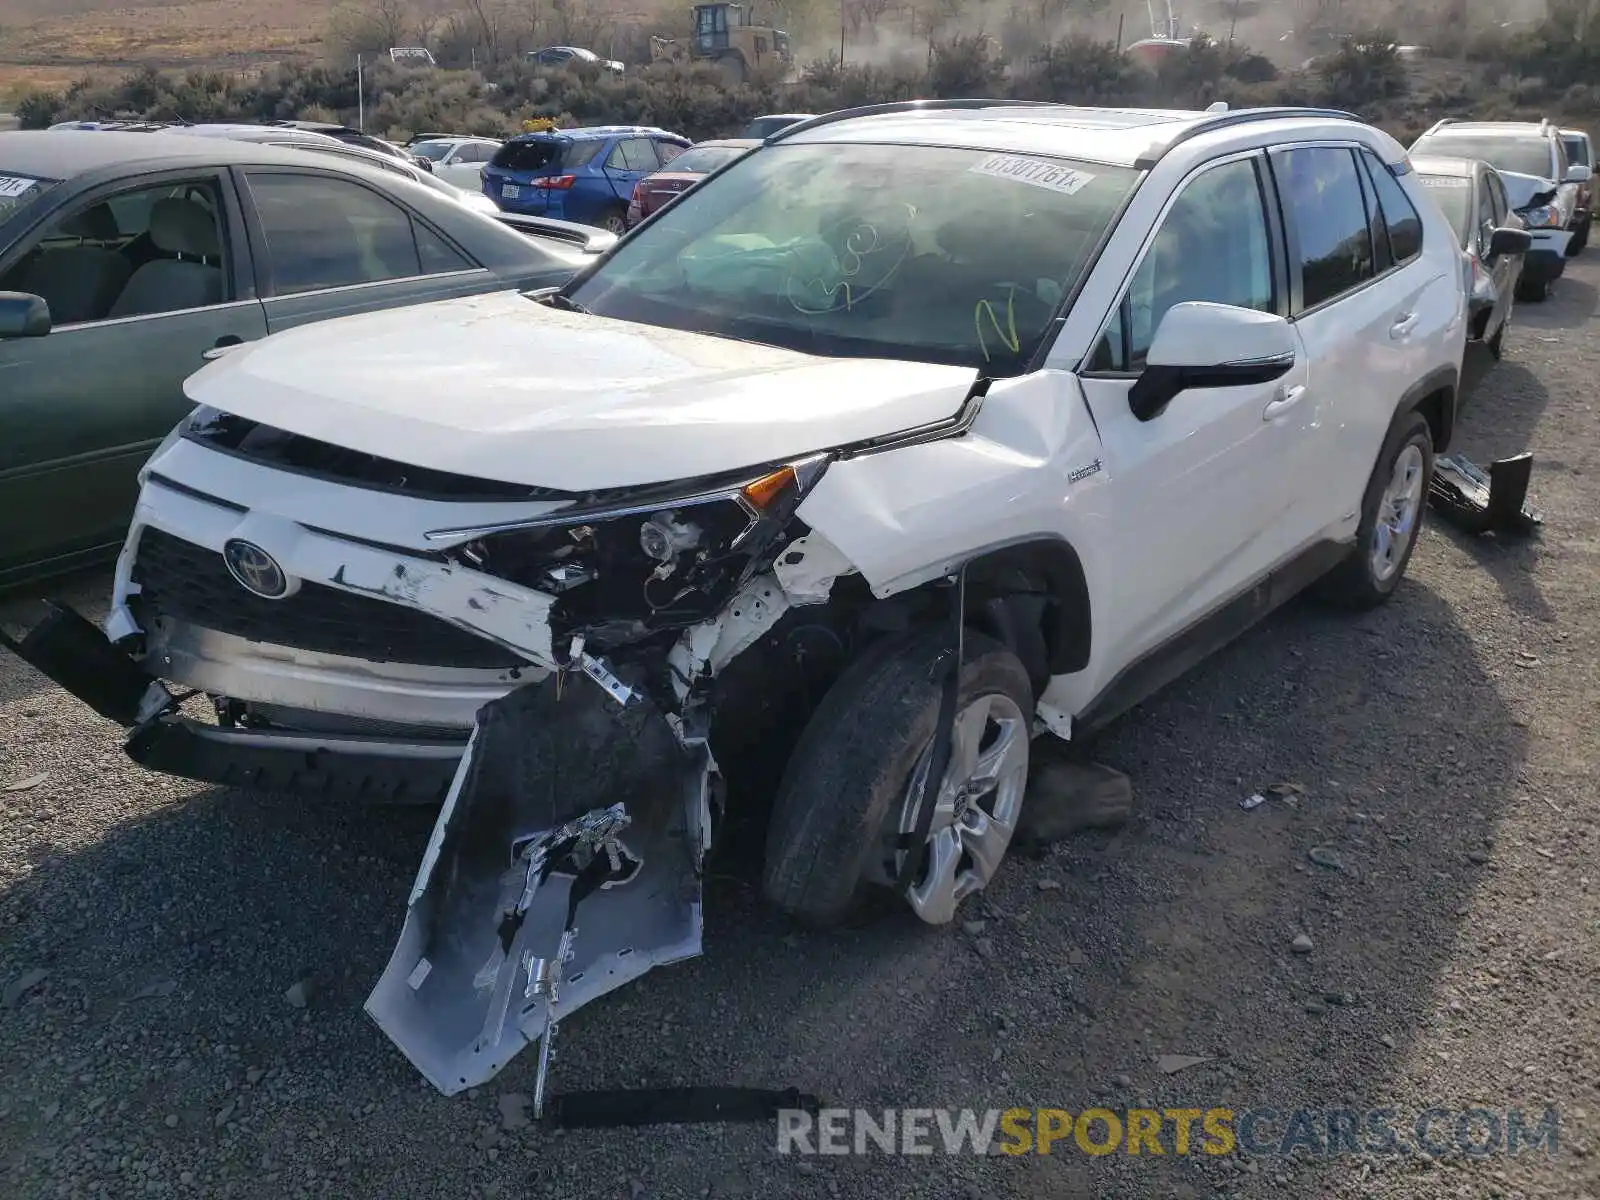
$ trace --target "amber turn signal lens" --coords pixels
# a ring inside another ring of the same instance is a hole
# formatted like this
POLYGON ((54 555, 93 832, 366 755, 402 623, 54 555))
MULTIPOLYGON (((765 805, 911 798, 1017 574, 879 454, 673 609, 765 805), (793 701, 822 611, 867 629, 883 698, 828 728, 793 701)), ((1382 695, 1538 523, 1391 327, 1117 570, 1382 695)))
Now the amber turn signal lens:
POLYGON ((770 474, 750 482, 741 488, 741 493, 757 510, 764 511, 789 488, 798 484, 797 476, 792 468, 786 466, 770 474))

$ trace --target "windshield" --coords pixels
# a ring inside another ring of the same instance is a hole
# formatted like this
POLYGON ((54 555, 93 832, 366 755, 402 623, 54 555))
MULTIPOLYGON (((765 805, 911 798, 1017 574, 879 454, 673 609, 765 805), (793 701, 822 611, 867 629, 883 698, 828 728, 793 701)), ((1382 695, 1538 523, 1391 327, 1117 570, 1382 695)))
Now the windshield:
POLYGON ((410 153, 426 158, 434 162, 438 162, 445 158, 453 148, 453 143, 439 141, 426 141, 410 145, 408 149, 410 153))
POLYGON ((1419 173, 1417 179, 1435 200, 1455 230, 1463 247, 1467 245, 1471 229, 1471 214, 1472 180, 1466 177, 1456 176, 1428 175, 1419 173))
POLYGON ((1022 371, 1046 334, 1059 303, 1073 287, 1138 174, 1131 169, 966 148, 893 145, 781 144, 757 150, 695 189, 694 203, 672 205, 627 240, 571 293, 573 299, 598 315, 766 343, 816 354, 882 357, 971 366, 992 375, 1022 371))
POLYGON ((747 152, 748 147, 714 146, 702 146, 691 148, 674 157, 664 169, 673 172, 707 174, 747 152))
POLYGON ((1549 141, 1539 137, 1483 135, 1441 135, 1421 138, 1411 149, 1412 156, 1430 154, 1487 161, 1498 170, 1550 178, 1553 170, 1552 154, 1549 141))
POLYGON ((8 219, 10 215, 56 185, 57 181, 47 180, 25 175, 7 173, 4 168, 0 168, 0 224, 8 219))
POLYGON ((1564 142, 1569 162, 1574 165, 1592 166, 1589 159, 1589 148, 1587 139, 1582 137, 1564 137, 1564 142))

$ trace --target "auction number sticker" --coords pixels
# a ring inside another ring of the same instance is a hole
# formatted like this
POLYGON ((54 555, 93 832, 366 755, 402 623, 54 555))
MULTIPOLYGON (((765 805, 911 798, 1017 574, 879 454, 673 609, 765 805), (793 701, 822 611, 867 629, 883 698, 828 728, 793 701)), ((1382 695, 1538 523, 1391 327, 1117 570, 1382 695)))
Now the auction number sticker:
POLYGON ((1424 187, 1451 189, 1467 189, 1472 183, 1468 178, 1455 176, 1419 176, 1420 181, 1424 187))
POLYGON ((39 182, 37 179, 28 177, 0 175, 0 198, 14 198, 22 195, 39 182))
POLYGON ((968 169, 973 173, 1024 183, 1069 195, 1075 194, 1096 178, 1094 174, 1071 168, 1046 160, 1010 154, 994 154, 968 169))

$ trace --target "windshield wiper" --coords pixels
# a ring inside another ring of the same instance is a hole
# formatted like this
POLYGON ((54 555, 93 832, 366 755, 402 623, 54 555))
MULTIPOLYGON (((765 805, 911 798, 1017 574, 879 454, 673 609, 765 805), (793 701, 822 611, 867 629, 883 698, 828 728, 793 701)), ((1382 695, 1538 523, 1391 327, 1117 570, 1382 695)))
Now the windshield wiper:
POLYGON ((530 294, 530 298, 538 302, 570 312, 590 315, 590 309, 568 296, 558 288, 538 290, 530 294))

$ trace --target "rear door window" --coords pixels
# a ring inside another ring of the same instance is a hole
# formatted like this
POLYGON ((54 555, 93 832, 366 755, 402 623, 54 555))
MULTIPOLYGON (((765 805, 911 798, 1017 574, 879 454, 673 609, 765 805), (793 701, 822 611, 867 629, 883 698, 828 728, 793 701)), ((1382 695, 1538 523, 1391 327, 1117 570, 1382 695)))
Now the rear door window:
POLYGON ((618 142, 606 162, 607 169, 625 172, 648 173, 657 170, 661 163, 649 138, 626 138, 618 142))
POLYGON ((399 205, 354 181, 321 176, 256 171, 248 172, 249 188, 266 245, 273 294, 280 295, 359 285, 472 268, 472 264, 399 205))
POLYGON ((1337 298, 1375 277, 1374 253, 1355 159, 1350 149, 1329 147, 1298 147, 1274 152, 1272 159, 1286 218, 1291 222, 1298 248, 1298 263, 1302 280, 1302 295, 1294 312, 1303 312, 1337 298))

